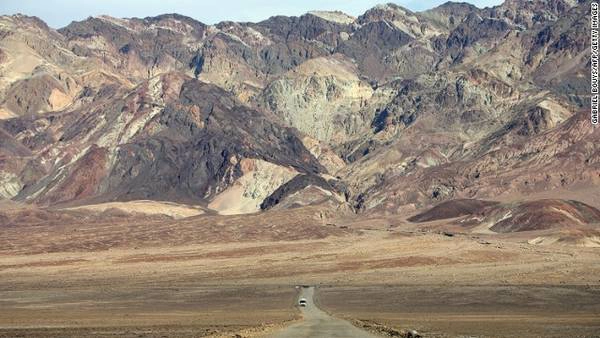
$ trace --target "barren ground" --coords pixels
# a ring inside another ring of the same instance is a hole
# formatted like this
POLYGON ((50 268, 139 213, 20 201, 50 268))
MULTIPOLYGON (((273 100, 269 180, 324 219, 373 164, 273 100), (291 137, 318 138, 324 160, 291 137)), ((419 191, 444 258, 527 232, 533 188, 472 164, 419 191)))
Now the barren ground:
POLYGON ((334 315, 343 318, 354 319, 357 326, 368 328, 381 324, 389 328, 407 328, 414 329, 428 337, 597 337, 600 330, 600 308, 598 304, 600 297, 600 288, 574 285, 491 285, 487 286, 450 284, 452 285, 393 285, 324 287, 320 289, 320 303, 334 315))
POLYGON ((457 234, 451 237, 438 233, 435 228, 420 230, 402 220, 384 217, 358 220, 328 219, 322 210, 308 209, 247 216, 201 216, 179 220, 121 218, 113 224, 86 222, 48 226, 26 224, 2 228, 0 239, 0 336, 40 336, 57 337, 80 336, 132 336, 139 337, 224 335, 260 336, 269 334, 300 317, 294 306, 296 284, 318 285, 317 299, 322 309, 349 320, 364 320, 357 325, 370 325, 374 322, 398 329, 416 329, 427 336, 525 337, 530 336, 558 337, 565 336, 594 337, 600 330, 600 249, 571 246, 540 246, 528 244, 518 236, 457 234))

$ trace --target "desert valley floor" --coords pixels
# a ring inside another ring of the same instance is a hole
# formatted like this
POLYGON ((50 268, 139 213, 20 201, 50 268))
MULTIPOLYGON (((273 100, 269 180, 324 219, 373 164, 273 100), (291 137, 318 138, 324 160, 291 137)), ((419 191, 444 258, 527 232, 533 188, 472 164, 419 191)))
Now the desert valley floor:
POLYGON ((600 326, 600 251, 595 247, 556 244, 548 245, 530 244, 522 234, 476 234, 447 226, 445 221, 410 223, 403 217, 381 215, 357 219, 337 217, 315 207, 238 216, 199 215, 177 220, 155 215, 126 215, 113 209, 103 212, 101 218, 78 210, 44 210, 5 202, 3 215, 5 222, 18 221, 20 226, 3 228, 0 249, 0 337, 69 337, 90 336, 99 337, 122 336, 130 337, 267 336, 301 318, 295 305, 297 294, 296 285, 315 285, 318 305, 329 313, 380 335, 414 329, 426 337, 597 337, 600 326))

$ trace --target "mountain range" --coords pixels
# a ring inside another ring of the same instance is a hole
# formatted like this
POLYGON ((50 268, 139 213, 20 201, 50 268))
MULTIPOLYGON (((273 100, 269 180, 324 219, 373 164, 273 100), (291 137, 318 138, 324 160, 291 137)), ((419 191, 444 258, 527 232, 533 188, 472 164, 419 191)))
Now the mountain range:
POLYGON ((594 205, 588 193, 600 184, 600 132, 589 123, 589 45, 587 29, 590 1, 560 0, 506 1, 500 6, 482 9, 468 4, 450 2, 420 13, 392 4, 378 5, 357 18, 340 12, 310 12, 299 17, 276 16, 258 23, 224 22, 210 26, 176 13, 144 18, 91 17, 55 31, 35 16, 0 16, 0 198, 45 207, 67 207, 144 200, 184 203, 198 206, 204 212, 227 215, 318 205, 342 213, 411 213, 450 199, 525 199, 560 190, 594 205))

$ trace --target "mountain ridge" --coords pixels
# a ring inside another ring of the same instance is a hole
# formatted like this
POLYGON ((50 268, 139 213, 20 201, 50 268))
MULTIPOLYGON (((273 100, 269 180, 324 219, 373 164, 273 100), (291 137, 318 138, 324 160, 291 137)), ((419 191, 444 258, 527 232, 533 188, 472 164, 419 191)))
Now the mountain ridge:
POLYGON ((599 183, 598 153, 593 149, 599 133, 584 123, 586 40, 580 34, 585 24, 585 1, 542 0, 525 3, 514 1, 484 9, 452 1, 423 12, 413 12, 393 4, 379 5, 354 18, 339 12, 315 12, 296 17, 275 16, 257 23, 222 22, 209 26, 181 14, 168 14, 144 18, 118 19, 105 16, 91 17, 54 31, 38 19, 18 15, 0 17, 0 117, 3 159, 0 164, 1 197, 45 205, 73 205, 142 199, 173 201, 237 210, 232 204, 241 204, 245 213, 273 207, 274 201, 290 206, 327 201, 357 212, 398 212, 418 209, 452 198, 488 198, 498 194, 527 194, 552 189, 599 183), (296 202, 282 203, 292 194, 296 202), (548 74, 553 66, 561 76, 548 74))

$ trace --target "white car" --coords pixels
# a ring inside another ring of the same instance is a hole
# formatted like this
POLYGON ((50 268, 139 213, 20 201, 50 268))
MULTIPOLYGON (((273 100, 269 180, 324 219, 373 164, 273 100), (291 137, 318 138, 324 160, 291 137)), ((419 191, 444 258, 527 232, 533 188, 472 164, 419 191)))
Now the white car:
POLYGON ((309 304, 307 304, 307 300, 305 298, 301 298, 299 301, 299 306, 304 307, 305 307, 309 304))

